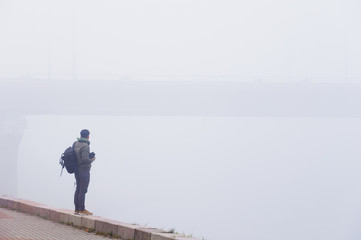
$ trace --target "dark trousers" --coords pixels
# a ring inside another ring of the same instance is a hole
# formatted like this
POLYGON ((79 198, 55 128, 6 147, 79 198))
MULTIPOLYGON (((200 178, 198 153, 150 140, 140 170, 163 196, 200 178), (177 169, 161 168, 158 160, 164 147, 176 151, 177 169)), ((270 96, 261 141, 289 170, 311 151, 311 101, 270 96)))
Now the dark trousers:
POLYGON ((90 171, 88 170, 81 170, 81 169, 76 172, 75 171, 76 186, 76 190, 74 196, 74 198, 75 210, 82 211, 86 210, 85 209, 85 194, 87 193, 88 185, 89 187, 90 175, 90 171))

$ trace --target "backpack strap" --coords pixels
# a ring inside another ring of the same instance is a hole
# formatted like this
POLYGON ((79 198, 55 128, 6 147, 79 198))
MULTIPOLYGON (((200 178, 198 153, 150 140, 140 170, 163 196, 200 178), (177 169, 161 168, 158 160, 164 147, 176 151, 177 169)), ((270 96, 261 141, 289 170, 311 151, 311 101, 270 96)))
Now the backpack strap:
POLYGON ((59 161, 62 167, 61 170, 60 178, 62 175, 62 173, 65 166, 64 164, 64 160, 62 159, 62 155, 59 160, 59 161))
POLYGON ((75 151, 74 147, 75 145, 78 141, 75 141, 72 146, 74 155, 75 155, 76 166, 75 167, 75 172, 77 172, 78 168, 78 161, 75 151))

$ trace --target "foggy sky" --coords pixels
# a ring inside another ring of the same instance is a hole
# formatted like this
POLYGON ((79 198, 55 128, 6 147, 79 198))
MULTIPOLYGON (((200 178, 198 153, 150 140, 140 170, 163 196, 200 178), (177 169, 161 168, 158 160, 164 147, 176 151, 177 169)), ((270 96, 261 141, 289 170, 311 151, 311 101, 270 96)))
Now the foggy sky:
POLYGON ((0 14, 1 46, 0 68, 2 76, 46 78, 118 78, 125 75, 133 77, 145 75, 178 76, 249 76, 253 77, 264 76, 265 80, 282 81, 302 80, 329 81, 336 81, 347 78, 359 81, 361 74, 359 66, 361 32, 360 1, 227 1, 203 0, 166 1, 156 0, 154 1, 1 1, 0 14))

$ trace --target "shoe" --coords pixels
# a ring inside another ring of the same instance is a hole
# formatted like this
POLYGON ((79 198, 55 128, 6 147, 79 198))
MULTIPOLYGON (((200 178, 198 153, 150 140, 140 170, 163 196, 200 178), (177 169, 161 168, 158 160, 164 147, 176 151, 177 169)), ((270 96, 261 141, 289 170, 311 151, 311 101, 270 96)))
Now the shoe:
POLYGON ((81 215, 93 215, 93 213, 89 212, 89 211, 85 209, 83 211, 79 211, 77 212, 81 215))
POLYGON ((79 210, 75 210, 74 213, 75 215, 79 215, 80 210, 79 212, 79 210))

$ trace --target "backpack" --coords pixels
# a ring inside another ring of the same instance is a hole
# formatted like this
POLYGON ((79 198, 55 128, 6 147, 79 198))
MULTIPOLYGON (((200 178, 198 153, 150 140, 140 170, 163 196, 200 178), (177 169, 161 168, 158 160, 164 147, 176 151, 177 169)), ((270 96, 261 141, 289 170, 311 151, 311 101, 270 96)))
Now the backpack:
POLYGON ((68 173, 72 174, 73 173, 77 170, 77 162, 76 155, 74 149, 75 141, 74 144, 66 149, 62 154, 59 160, 59 163, 62 167, 60 176, 61 176, 64 168, 65 167, 68 173))

